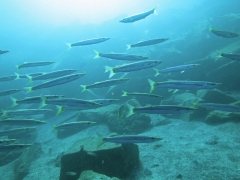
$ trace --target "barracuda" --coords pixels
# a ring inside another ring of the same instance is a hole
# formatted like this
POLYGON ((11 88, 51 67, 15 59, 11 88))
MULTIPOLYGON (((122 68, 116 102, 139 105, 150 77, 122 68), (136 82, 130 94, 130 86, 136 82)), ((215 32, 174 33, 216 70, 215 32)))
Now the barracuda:
POLYGON ((121 53, 103 53, 96 51, 94 51, 96 55, 95 54, 94 59, 102 57, 110 59, 118 60, 129 61, 135 61, 148 59, 148 57, 147 57, 136 55, 121 53))
POLYGON ((162 88, 179 89, 197 89, 195 90, 204 89, 211 89, 215 88, 220 85, 222 85, 222 83, 209 82, 205 81, 171 81, 159 82, 155 82, 149 79, 148 80, 148 81, 150 85, 150 93, 152 93, 155 89, 156 88, 162 88))
POLYGON ((162 63, 162 61, 158 60, 149 60, 145 61, 142 61, 126 64, 118 66, 113 67, 105 66, 106 71, 104 72, 110 72, 109 77, 110 78, 115 74, 118 72, 128 72, 141 70, 153 67, 158 65, 162 63))

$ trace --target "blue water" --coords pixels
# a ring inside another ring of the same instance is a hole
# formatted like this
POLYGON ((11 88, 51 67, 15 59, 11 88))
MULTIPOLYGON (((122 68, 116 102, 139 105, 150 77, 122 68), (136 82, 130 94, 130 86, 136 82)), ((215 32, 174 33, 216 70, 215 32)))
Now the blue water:
MULTIPOLYGON (((81 73, 87 73, 84 77, 70 83, 40 90, 33 91, 31 94, 26 94, 24 87, 38 85, 42 81, 34 82, 29 85, 27 79, 23 79, 5 82, 1 82, 0 91, 11 89, 23 89, 20 93, 12 95, 14 98, 21 99, 32 96, 40 96, 45 94, 52 95, 63 95, 68 98, 77 98, 87 100, 109 98, 121 99, 117 105, 125 103, 128 99, 121 97, 123 91, 134 92, 149 93, 150 87, 147 80, 151 79, 155 81, 182 80, 211 81, 225 84, 223 86, 216 88, 226 94, 230 94, 234 97, 239 97, 240 86, 239 85, 239 72, 240 62, 235 62, 225 58, 218 58, 218 51, 223 51, 227 53, 236 53, 240 54, 239 43, 239 37, 229 39, 217 36, 209 31, 209 27, 219 30, 234 32, 240 34, 240 28, 239 26, 240 14, 239 10, 240 4, 239 0, 221 1, 213 0, 212 1, 202 0, 195 4, 187 1, 183 1, 174 6, 169 5, 166 9, 162 8, 160 3, 159 7, 161 10, 157 15, 153 14, 137 22, 126 24, 118 22, 127 16, 149 10, 152 8, 143 9, 139 12, 135 12, 128 14, 119 14, 114 17, 100 23, 81 23, 76 20, 68 24, 59 24, 42 19, 36 18, 35 14, 30 14, 24 10, 24 5, 27 1, 19 1, 9 1, 1 2, 0 9, 1 14, 0 19, 1 28, 0 29, 0 50, 7 50, 10 52, 0 55, 0 77, 14 75, 15 72, 21 74, 28 74, 40 72, 48 72, 65 69, 76 69, 81 73), (129 63, 129 61, 124 61, 112 60, 104 58, 92 59, 95 55, 94 50, 106 53, 126 53, 146 56, 150 59, 158 60, 162 60, 163 63, 157 66, 158 70, 173 66, 190 63, 196 63, 201 65, 195 69, 181 73, 161 74, 154 78, 155 72, 152 68, 126 74, 122 73, 117 73, 113 79, 123 77, 131 79, 128 82, 118 85, 111 89, 109 88, 93 89, 93 94, 86 92, 82 92, 80 85, 86 85, 101 81, 108 80, 108 73, 104 73, 104 66, 115 66, 129 63), (110 37, 109 41, 93 45, 78 47, 74 47, 68 50, 66 43, 74 43, 78 41, 99 37, 110 37), (132 44, 137 42, 157 38, 169 38, 168 41, 155 45, 136 48, 127 50, 126 44, 132 44), (53 65, 16 70, 16 66, 26 62, 33 62, 35 61, 56 61, 53 65), (226 67, 221 71, 217 71, 221 66, 226 67), (225 66, 230 62, 230 66, 225 66)), ((0 97, 0 109, 5 110, 11 109, 11 101, 8 95, 5 97, 0 97)), ((165 101, 172 98, 173 94, 166 89, 158 89, 153 93, 163 96, 165 101)), ((154 100, 137 99, 143 105, 158 105, 162 102, 154 100)), ((27 107, 25 106, 15 106, 15 110, 27 107)), ((33 105, 26 108, 36 108, 39 106, 33 105)), ((179 90, 178 95, 185 92, 179 90)), ((197 91, 190 92, 197 95, 197 91)), ((2 131, 6 127, 0 127, 2 131)), ((228 177, 222 179, 230 179, 229 175, 228 177)), ((55 107, 50 107, 55 111, 55 107)))

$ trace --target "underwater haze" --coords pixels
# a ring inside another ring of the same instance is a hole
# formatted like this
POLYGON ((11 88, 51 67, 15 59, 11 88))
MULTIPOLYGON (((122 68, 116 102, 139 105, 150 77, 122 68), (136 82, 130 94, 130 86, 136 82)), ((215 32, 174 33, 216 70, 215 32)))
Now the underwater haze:
POLYGON ((89 178, 122 179, 130 180, 163 179, 235 180, 240 179, 240 131, 239 127, 240 115, 240 73, 240 25, 239 0, 200 0, 196 1, 188 0, 130 0, 9 0, 1 2, 0 57, 0 165, 1 179, 10 180, 50 179, 73 180, 89 178))

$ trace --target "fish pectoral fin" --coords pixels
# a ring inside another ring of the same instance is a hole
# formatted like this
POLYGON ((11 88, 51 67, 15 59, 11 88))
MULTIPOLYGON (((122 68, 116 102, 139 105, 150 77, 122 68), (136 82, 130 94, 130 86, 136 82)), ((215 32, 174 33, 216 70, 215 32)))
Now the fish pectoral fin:
POLYGON ((128 108, 129 111, 126 117, 129 117, 133 115, 134 113, 134 107, 129 104, 126 104, 128 108))

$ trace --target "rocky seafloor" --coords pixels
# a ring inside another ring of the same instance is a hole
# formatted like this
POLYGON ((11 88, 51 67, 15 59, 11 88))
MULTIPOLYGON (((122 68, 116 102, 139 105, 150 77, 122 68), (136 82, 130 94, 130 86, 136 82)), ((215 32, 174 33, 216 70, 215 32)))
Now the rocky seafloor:
MULTIPOLYGON (((115 130, 121 135, 125 127, 128 134, 140 134, 163 138, 163 140, 151 143, 143 144, 137 144, 138 150, 133 152, 139 153, 139 163, 136 159, 136 165, 129 172, 124 171, 123 177, 116 177, 122 175, 116 174, 115 178, 131 180, 162 179, 210 179, 235 180, 240 179, 240 125, 237 121, 239 117, 238 113, 225 113, 217 111, 201 111, 200 109, 191 114, 185 115, 164 116, 160 115, 138 115, 128 121, 134 124, 141 119, 147 120, 141 124, 145 127, 140 131, 134 132, 134 127, 142 127, 138 125, 126 127, 126 119, 120 122, 114 118, 115 111, 118 107, 116 104, 102 109, 82 112, 74 117, 71 112, 59 117, 48 118, 48 125, 45 125, 37 128, 37 135, 30 135, 35 137, 34 144, 19 154, 16 158, 0 167, 1 175, 1 179, 14 179, 18 180, 47 179, 77 179, 82 173, 82 180, 90 172, 90 180, 97 177, 108 178, 103 175, 95 174, 100 172, 82 171, 77 174, 74 162, 68 162, 68 172, 64 172, 64 178, 61 178, 61 165, 63 168, 62 160, 64 156, 76 152, 86 151, 90 158, 100 157, 97 153, 102 150, 97 147, 99 135, 107 136, 115 130), (70 121, 81 120, 82 117, 85 120, 94 120, 99 123, 79 131, 67 130, 60 132, 53 132, 53 124, 59 123, 67 120, 70 121), (122 125, 122 128, 114 128, 112 127, 122 125), (225 115, 219 117, 219 112, 225 115), (216 123, 218 119, 220 123, 216 123)), ((117 154, 113 157, 110 153, 105 153, 103 156, 108 159, 108 165, 104 160, 98 159, 102 167, 108 166, 114 169, 123 169, 127 163, 123 160, 130 160, 128 155, 121 156, 117 154), (117 163, 121 161, 124 163, 117 163)), ((89 165, 85 170, 102 171, 92 165, 89 165)), ((85 166, 89 160, 88 158, 76 163, 85 166)), ((230 96, 225 96, 222 100, 230 101, 234 97, 230 96)), ((177 102, 178 96, 184 97, 184 93, 174 95, 177 102)), ((108 172, 104 174, 109 174, 113 177, 115 175, 108 172)), ((205 93, 205 100, 209 91, 205 93)), ((13 151, 11 154, 17 153, 13 151)))

